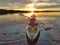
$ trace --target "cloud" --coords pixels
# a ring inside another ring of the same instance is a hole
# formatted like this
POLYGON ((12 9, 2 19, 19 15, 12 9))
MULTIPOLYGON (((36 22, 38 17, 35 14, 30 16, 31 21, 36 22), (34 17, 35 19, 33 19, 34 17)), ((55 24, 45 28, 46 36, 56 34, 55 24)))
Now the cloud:
POLYGON ((60 0, 38 0, 40 1, 51 2, 60 2, 60 0))
POLYGON ((45 1, 50 2, 48 1, 55 2, 60 2, 60 0, 0 0, 0 2, 4 3, 8 3, 19 2, 23 4, 23 3, 26 4, 24 3, 29 3, 33 1, 34 2, 39 1, 37 2, 45 1))
MULTIPOLYGON (((1 8, 5 9, 9 9, 20 8, 25 7, 27 4, 32 2, 32 0, 5 0, 0 0, 0 9, 3 9, 1 8)), ((41 3, 38 7, 38 8, 43 7, 60 7, 60 5, 59 4, 55 5, 51 5, 47 4, 48 5, 43 4, 42 6, 41 3)), ((36 2, 47 1, 49 2, 50 1, 56 2, 60 2, 60 0, 39 0, 36 2)), ((33 1, 37 1, 35 0, 33 0, 33 1)))
POLYGON ((0 0, 0 2, 5 3, 12 3, 16 2, 25 3, 23 4, 31 2, 30 0, 0 0))
POLYGON ((59 7, 60 9, 60 4, 58 3, 40 3, 40 5, 38 5, 37 3, 36 8, 55 8, 59 7))
POLYGON ((22 7, 26 5, 18 2, 14 2, 16 3, 8 3, 9 6, 18 7, 22 7))
POLYGON ((23 4, 18 2, 10 3, 12 2, 8 3, 0 3, 0 9, 10 9, 17 8, 21 8, 25 7, 26 4, 23 4))

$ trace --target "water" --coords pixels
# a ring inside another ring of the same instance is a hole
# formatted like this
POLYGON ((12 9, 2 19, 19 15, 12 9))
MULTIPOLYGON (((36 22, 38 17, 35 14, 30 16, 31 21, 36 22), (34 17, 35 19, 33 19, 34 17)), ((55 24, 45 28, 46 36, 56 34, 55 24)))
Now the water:
MULTIPOLYGON (((9 14, 5 15, 1 15, 0 18, 0 45, 28 45, 27 39, 26 36, 26 32, 25 28, 26 24, 25 26, 26 17, 23 17, 22 15, 22 17, 17 14, 9 14)), ((50 13, 52 12, 48 13, 42 13, 44 12, 40 13, 35 13, 37 17, 38 20, 41 20, 41 22, 46 23, 48 22, 49 24, 53 25, 54 28, 48 31, 41 31, 40 35, 37 42, 36 41, 36 45, 60 45, 60 14, 59 16, 60 12, 56 12, 50 13)), ((27 16, 27 12, 26 14, 23 14, 27 16)))

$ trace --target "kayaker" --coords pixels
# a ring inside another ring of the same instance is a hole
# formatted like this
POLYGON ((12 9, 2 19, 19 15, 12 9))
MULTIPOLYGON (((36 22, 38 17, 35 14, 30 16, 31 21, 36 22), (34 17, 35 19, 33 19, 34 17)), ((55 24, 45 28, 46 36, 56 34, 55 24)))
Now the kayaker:
POLYGON ((30 19, 28 16, 27 23, 31 26, 36 26, 40 24, 40 23, 43 24, 43 23, 36 19, 35 13, 34 15, 33 13, 31 17, 30 15, 30 19))

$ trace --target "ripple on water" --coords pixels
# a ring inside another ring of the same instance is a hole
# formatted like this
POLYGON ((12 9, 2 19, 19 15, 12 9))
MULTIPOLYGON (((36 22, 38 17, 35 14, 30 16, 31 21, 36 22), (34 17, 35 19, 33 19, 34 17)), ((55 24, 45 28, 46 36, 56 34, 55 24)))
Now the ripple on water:
POLYGON ((4 33, 0 34, 0 42, 5 42, 14 41, 12 42, 17 41, 23 41, 21 40, 26 39, 24 31, 22 29, 22 32, 15 32, 11 34, 12 33, 4 33))

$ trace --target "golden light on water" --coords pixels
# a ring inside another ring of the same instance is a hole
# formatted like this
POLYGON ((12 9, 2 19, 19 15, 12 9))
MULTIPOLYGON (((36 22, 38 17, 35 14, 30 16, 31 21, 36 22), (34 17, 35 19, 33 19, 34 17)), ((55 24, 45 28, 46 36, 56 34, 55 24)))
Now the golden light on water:
POLYGON ((33 13, 34 15, 34 11, 32 9, 31 12, 27 14, 24 15, 28 17, 32 16, 33 13))

